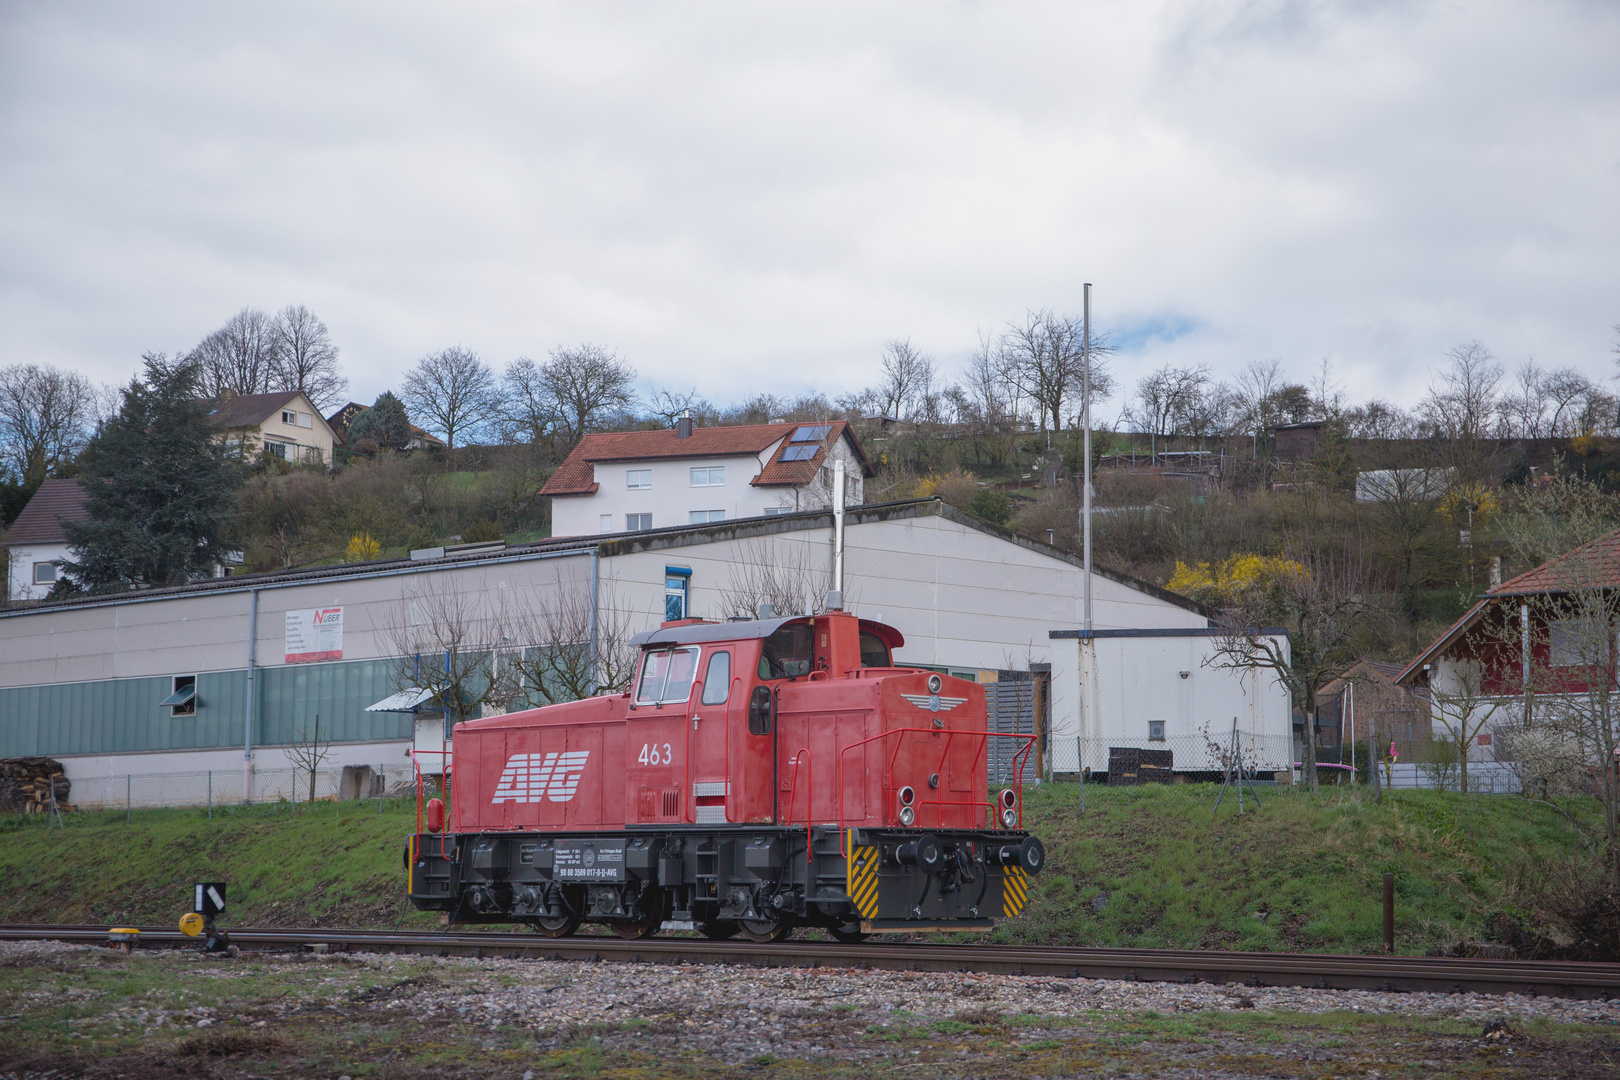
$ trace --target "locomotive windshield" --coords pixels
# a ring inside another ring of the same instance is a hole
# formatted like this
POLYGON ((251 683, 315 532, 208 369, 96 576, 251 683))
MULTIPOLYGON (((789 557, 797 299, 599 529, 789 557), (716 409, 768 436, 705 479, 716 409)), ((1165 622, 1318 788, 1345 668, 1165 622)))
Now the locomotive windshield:
POLYGON ((786 624, 779 628, 764 641, 758 668, 758 677, 764 681, 808 675, 813 666, 813 633, 811 623, 805 621, 786 624))
POLYGON ((891 654, 887 645, 882 639, 872 632, 863 630, 860 634, 860 644, 861 666, 865 668, 885 668, 893 666, 891 654))
POLYGON ((636 697, 637 704, 685 702, 690 693, 699 653, 697 648, 665 649, 646 653, 636 697))

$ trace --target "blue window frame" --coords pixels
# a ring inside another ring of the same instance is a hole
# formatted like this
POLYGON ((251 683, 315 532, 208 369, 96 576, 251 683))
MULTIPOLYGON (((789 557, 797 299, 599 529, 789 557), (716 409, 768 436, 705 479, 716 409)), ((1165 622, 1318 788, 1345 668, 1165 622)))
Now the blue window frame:
POLYGON ((684 567, 666 566, 665 591, 665 621, 674 621, 689 618, 689 589, 692 569, 684 567))

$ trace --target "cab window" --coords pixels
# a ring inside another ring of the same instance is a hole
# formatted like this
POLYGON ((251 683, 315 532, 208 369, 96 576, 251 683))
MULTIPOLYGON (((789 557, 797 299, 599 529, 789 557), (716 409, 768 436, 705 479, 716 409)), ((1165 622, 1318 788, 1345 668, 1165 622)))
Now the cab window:
POLYGON ((860 660, 862 668, 885 668, 893 666, 892 657, 888 647, 882 639, 870 631, 861 631, 860 636, 860 660))
POLYGON ((636 695, 636 703, 643 704, 685 702, 689 696, 699 657, 699 648, 692 647, 649 652, 644 656, 642 672, 636 695))
POLYGON ((783 625, 764 641, 758 668, 758 676, 762 681, 806 676, 811 671, 813 664, 813 631, 810 623, 805 621, 783 625))
POLYGON ((731 655, 729 651, 719 651, 711 654, 705 673, 701 701, 705 705, 718 705, 727 703, 730 686, 730 665, 731 655))

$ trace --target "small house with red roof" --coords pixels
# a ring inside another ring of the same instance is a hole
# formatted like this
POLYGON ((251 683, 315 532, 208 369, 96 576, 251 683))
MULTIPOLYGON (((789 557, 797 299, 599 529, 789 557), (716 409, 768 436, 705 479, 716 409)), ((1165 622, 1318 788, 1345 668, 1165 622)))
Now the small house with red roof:
POLYGON ((836 466, 843 462, 844 506, 864 503, 864 482, 874 473, 847 422, 784 423, 698 428, 684 417, 671 429, 589 434, 583 438, 540 491, 552 498, 553 536, 568 536, 637 531, 824 509, 833 506, 836 466))
MULTIPOLYGON (((1431 712, 1438 719, 1442 701, 1472 702, 1482 725, 1469 746, 1470 760, 1506 760, 1504 736, 1560 707, 1560 698, 1588 694, 1596 687, 1620 685, 1620 642, 1601 628, 1613 624, 1620 611, 1620 529, 1578 547, 1527 572, 1490 588, 1454 623, 1396 676, 1395 684, 1430 694, 1431 712), (1594 621, 1599 630, 1593 643, 1582 627, 1594 621)), ((1434 735, 1445 737, 1440 724, 1434 724, 1434 735)))
POLYGON ((62 575, 61 564, 70 559, 68 540, 62 521, 87 521, 86 494, 76 479, 48 479, 43 481, 9 528, 0 534, 0 551, 7 555, 7 597, 12 601, 35 601, 45 599, 62 575))

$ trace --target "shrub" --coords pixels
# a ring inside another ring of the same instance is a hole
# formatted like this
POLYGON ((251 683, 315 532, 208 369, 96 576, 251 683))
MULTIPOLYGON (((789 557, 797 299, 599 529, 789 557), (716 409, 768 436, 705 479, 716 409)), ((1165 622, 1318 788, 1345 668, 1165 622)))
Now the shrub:
POLYGON ((344 562, 361 562, 375 560, 380 552, 380 544, 367 533, 361 533, 351 537, 347 545, 344 558, 344 562))
POLYGON ((498 521, 492 518, 486 518, 473 522, 462 530, 462 541, 468 543, 482 543, 503 540, 505 535, 498 521))

